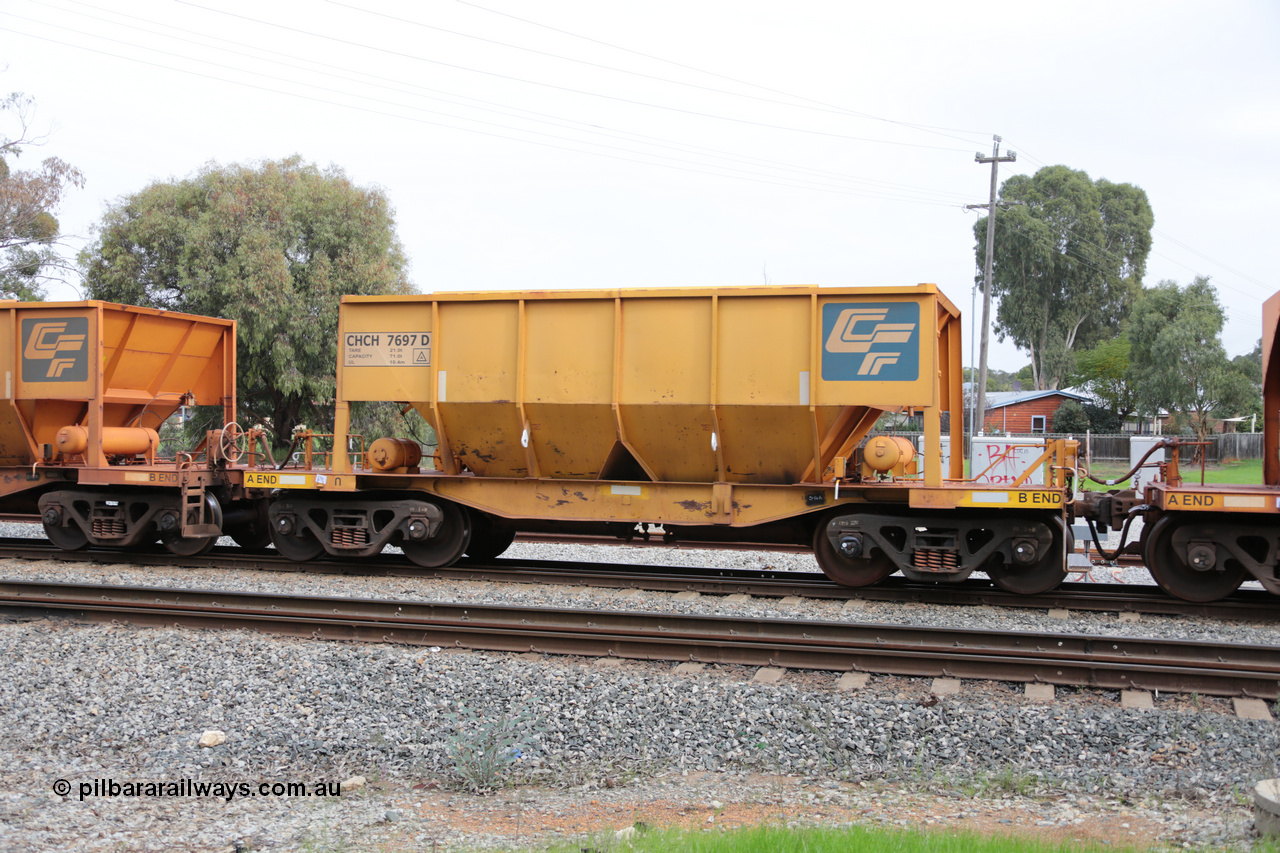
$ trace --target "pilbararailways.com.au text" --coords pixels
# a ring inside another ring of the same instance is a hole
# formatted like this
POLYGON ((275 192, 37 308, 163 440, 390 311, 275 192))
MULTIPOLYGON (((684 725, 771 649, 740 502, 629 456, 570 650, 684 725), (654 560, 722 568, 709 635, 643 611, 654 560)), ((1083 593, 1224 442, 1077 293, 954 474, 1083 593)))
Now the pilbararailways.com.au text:
MULTIPOLYGON (((134 781, 118 782, 112 779, 95 779, 77 783, 79 799, 113 797, 181 798, 202 797, 219 797, 229 802, 237 798, 264 796, 317 797, 330 797, 341 796, 341 783, 320 781, 312 783, 296 782, 264 782, 256 784, 245 782, 211 782, 188 779, 168 781, 134 781)), ((64 778, 53 782, 53 793, 65 797, 72 794, 73 784, 64 778)))

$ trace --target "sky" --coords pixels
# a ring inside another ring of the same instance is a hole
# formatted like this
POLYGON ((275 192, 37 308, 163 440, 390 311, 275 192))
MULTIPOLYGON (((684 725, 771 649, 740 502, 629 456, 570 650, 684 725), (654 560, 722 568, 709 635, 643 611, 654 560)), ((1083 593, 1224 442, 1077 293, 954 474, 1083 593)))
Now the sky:
MULTIPOLYGON (((1274 265, 1275 195, 1280 179, 1280 5, 1273 2, 1046 2, 985 7, 953 2, 722 1, 294 0, 2 0, 0 9, 0 94, 23 91, 37 103, 34 128, 46 138, 14 165, 32 169, 42 157, 58 157, 83 170, 87 185, 69 193, 57 215, 73 250, 90 241, 106 207, 154 182, 188 178, 209 164, 249 163, 295 156, 386 192, 419 291, 811 284, 846 287, 937 283, 966 316, 965 358, 969 360, 976 274, 972 227, 988 197, 991 167, 973 159, 991 154, 995 134, 1018 160, 1000 165, 1000 180, 1057 163, 1146 190, 1156 218, 1145 283, 1210 276, 1227 313, 1224 345, 1231 357, 1251 350, 1260 336, 1261 302, 1280 288, 1274 265)), ((1030 361, 1009 342, 992 341, 991 367, 1015 371, 1030 361)), ((50 298, 80 299, 73 275, 50 298)))

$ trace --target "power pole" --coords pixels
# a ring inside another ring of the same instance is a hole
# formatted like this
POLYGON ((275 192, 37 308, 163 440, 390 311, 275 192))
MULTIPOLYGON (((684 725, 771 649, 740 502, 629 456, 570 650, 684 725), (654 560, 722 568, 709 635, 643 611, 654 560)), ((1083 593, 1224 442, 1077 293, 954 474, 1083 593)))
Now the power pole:
POLYGON ((975 153, 975 161, 981 164, 991 163, 990 202, 986 205, 966 205, 967 209, 984 208, 988 209, 988 221, 984 276, 982 326, 978 380, 975 396, 976 415, 973 435, 979 434, 985 425, 985 400, 987 380, 987 366, 989 342, 995 223, 996 219, 998 182, 997 175, 999 162, 1016 162, 1016 152, 1011 151, 1005 156, 998 155, 1001 137, 997 135, 994 139, 992 157, 985 157, 981 152, 975 153))

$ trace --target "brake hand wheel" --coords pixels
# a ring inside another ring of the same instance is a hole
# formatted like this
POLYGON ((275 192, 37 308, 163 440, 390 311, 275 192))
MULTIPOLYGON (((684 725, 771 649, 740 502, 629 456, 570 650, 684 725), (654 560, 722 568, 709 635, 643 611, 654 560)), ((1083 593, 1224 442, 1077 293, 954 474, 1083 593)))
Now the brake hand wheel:
POLYGON ((246 434, 237 422, 230 422, 223 427, 218 442, 218 454, 227 462, 233 464, 241 459, 245 452, 244 441, 246 434))

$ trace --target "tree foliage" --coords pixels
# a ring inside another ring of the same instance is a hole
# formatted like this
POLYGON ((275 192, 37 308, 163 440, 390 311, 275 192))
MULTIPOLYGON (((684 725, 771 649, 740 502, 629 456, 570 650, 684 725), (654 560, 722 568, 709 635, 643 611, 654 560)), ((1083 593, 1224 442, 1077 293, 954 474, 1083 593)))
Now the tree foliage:
POLYGON ((394 230, 394 214, 382 190, 358 187, 337 167, 322 170, 295 157, 252 165, 208 165, 192 178, 153 184, 111 206, 80 259, 87 293, 96 298, 234 319, 238 325, 238 385, 242 421, 272 425, 280 443, 286 443, 293 427, 300 423, 322 430, 332 425, 331 406, 335 395, 339 296, 349 294, 400 294, 413 292, 406 278, 404 252, 394 230))
POLYGON ((1095 433, 1108 434, 1118 434, 1123 431, 1124 419, 1115 412, 1107 408, 1091 404, 1085 403, 1083 407, 1089 421, 1089 426, 1095 433))
POLYGON ((1184 289, 1172 281, 1163 281, 1155 287, 1145 290, 1135 305, 1130 321, 1131 361, 1139 407, 1147 414, 1155 414, 1162 408, 1181 415, 1200 440, 1209 434, 1213 416, 1237 416, 1249 408, 1256 391, 1248 377, 1228 361, 1220 338, 1224 322, 1222 309, 1208 278, 1198 277, 1184 289))
MULTIPOLYGON (((1041 390, 1057 388, 1072 369, 1074 353, 1116 333, 1140 289, 1151 244, 1153 213, 1144 191, 1134 185, 1091 180, 1085 172, 1059 165, 1042 168, 1034 176, 1016 175, 1002 184, 993 258, 993 295, 999 299, 994 326, 1001 339, 1008 338, 1031 354, 1034 386, 1041 390)), ((987 217, 975 223, 978 267, 985 265, 987 217)))
POLYGON ((1054 412, 1051 422, 1051 431, 1060 434, 1069 434, 1084 433, 1090 429, 1090 419, 1083 405, 1075 400, 1064 400, 1054 412))
MULTIPOLYGON (((1014 382, 1017 377, 1012 373, 993 368, 989 368, 987 379, 987 392, 1006 392, 1014 390, 1014 382)), ((969 366, 964 369, 965 382, 977 384, 977 371, 969 366)))
POLYGON ((1239 371, 1247 377, 1250 382, 1258 386, 1260 392, 1263 381, 1262 348, 1262 342, 1260 338, 1250 353, 1232 358, 1232 365, 1239 371))
POLYGON ((1137 410, 1137 392, 1130 368, 1130 342, 1125 332, 1116 337, 1102 342, 1091 349, 1077 353, 1075 370, 1071 380, 1073 384, 1086 390, 1121 422, 1137 410))
POLYGON ((1263 380, 1262 347, 1261 339, 1259 339, 1253 350, 1248 354, 1237 356, 1231 360, 1232 367, 1247 379, 1252 388, 1252 394, 1248 405, 1241 407, 1235 412, 1235 416, 1256 416, 1249 426, 1254 426, 1263 420, 1264 413, 1263 400, 1263 380))
POLYGON ((55 214, 67 189, 84 187, 84 178, 81 172, 58 158, 46 158, 36 170, 18 170, 14 166, 26 147, 44 142, 31 130, 35 102, 28 96, 14 92, 0 101, 0 118, 7 129, 0 132, 0 298, 36 301, 44 299, 46 283, 54 277, 54 271, 65 269, 66 265, 57 251, 60 227, 55 214))

